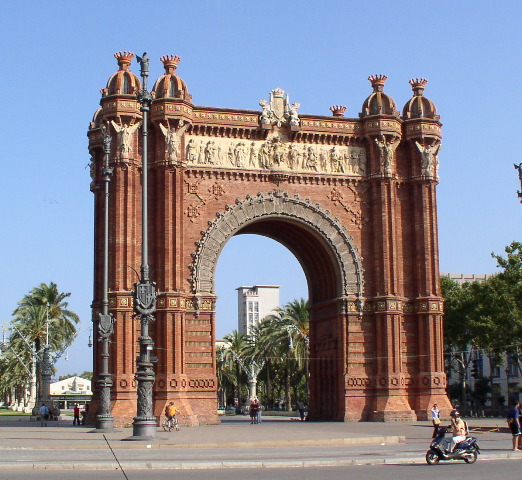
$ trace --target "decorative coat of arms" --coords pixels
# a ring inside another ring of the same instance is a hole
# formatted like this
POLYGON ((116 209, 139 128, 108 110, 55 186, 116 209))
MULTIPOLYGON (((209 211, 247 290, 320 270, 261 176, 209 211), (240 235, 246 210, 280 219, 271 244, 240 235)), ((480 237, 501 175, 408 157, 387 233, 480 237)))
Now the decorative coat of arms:
POLYGON ((155 284, 152 282, 141 282, 141 281, 135 284, 134 299, 134 306, 135 310, 138 314, 145 315, 151 314, 155 311, 156 305, 156 300, 157 294, 155 288, 155 284))
POLYGON ((283 89, 277 88, 270 92, 270 101, 262 100, 258 103, 262 108, 262 112, 260 116, 260 122, 264 125, 270 125, 275 124, 279 127, 284 123, 288 123, 291 125, 299 125, 299 119, 297 111, 300 106, 301 105, 297 102, 290 104, 288 93, 287 95, 283 89))

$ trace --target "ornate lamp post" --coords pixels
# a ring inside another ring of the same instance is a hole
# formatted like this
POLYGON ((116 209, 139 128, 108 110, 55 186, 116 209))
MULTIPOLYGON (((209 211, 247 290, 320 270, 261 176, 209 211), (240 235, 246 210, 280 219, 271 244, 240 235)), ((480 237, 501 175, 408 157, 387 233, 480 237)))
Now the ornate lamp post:
POLYGON ((114 170, 109 167, 109 159, 111 143, 111 137, 107 127, 102 126, 104 150, 104 162, 102 168, 102 179, 104 183, 104 241, 103 264, 103 284, 102 311, 99 315, 98 326, 98 339, 101 343, 101 369, 97 383, 99 390, 99 409, 96 418, 96 430, 101 431, 109 431, 113 430, 114 420, 110 411, 112 379, 111 375, 108 370, 109 350, 109 343, 113 330, 114 319, 108 310, 109 306, 108 295, 108 272, 109 226, 109 187, 110 177, 114 170))
POLYGON ((155 283, 150 281, 148 259, 148 116, 153 98, 147 89, 147 83, 149 60, 145 52, 142 57, 137 57, 138 63, 140 63, 143 88, 138 97, 143 115, 142 132, 142 253, 141 278, 135 285, 133 296, 135 313, 140 317, 141 327, 141 334, 139 338, 140 352, 137 362, 137 371, 136 375, 137 387, 137 415, 134 419, 132 440, 141 440, 155 437, 157 423, 153 411, 152 389, 155 378, 150 352, 155 344, 149 335, 149 322, 154 320, 153 314, 156 309, 156 294, 155 283))

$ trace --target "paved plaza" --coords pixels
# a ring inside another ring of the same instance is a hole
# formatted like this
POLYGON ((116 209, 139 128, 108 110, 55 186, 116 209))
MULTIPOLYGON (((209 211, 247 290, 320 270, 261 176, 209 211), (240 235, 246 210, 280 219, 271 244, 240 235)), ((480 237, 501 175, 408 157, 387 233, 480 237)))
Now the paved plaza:
MULTIPOLYGON (((132 428, 124 428, 105 434, 93 431, 92 427, 72 425, 72 417, 64 417, 43 427, 23 416, 0 416, 0 469, 56 469, 107 470, 120 468, 118 461, 126 470, 161 469, 234 468, 261 468, 373 464, 424 463, 424 456, 431 440, 432 428, 430 422, 412 422, 380 423, 303 422, 283 417, 265 417, 260 425, 251 425, 247 416, 223 417, 222 424, 196 427, 181 427, 180 431, 164 432, 158 428, 156 438, 148 441, 122 441, 132 435, 132 428)), ((468 419, 468 423, 482 450, 479 461, 498 459, 522 458, 522 452, 511 452, 511 437, 505 430, 504 419, 468 419)))

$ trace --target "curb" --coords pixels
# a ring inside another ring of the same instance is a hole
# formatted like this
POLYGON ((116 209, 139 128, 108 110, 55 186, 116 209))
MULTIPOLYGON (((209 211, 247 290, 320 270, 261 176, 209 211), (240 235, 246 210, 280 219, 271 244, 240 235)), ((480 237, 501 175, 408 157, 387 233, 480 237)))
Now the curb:
MULTIPOLYGON (((403 443, 407 440, 405 436, 376 436, 372 437, 360 437, 329 439, 280 440, 252 441, 239 442, 187 443, 155 443, 157 439, 132 442, 123 442, 122 439, 108 439, 110 446, 113 450, 150 449, 219 449, 242 448, 272 447, 309 446, 336 446, 343 445, 347 446, 368 445, 393 444, 403 443)), ((52 448, 57 448, 68 451, 75 450, 98 450, 107 448, 106 443, 101 444, 91 445, 75 445, 74 443, 62 444, 54 444, 52 448)), ((6 450, 48 450, 50 446, 41 444, 29 447, 25 446, 21 447, 2 447, 6 450)))
MULTIPOLYGON (((423 455, 410 457, 362 459, 358 458, 333 460, 262 461, 228 461, 184 462, 123 462, 124 471, 166 470, 248 469, 302 468, 319 467, 333 467, 375 465, 426 464, 425 460, 423 455)), ((47 470, 68 471, 72 470, 83 471, 101 471, 122 470, 114 461, 109 460, 105 461, 74 463, 14 463, 0 462, 0 472, 4 469, 13 470, 47 470)), ((504 460, 520 460, 520 456, 507 453, 506 454, 482 455, 478 459, 483 461, 504 460)), ((450 463, 463 463, 461 462, 446 462, 450 463)))

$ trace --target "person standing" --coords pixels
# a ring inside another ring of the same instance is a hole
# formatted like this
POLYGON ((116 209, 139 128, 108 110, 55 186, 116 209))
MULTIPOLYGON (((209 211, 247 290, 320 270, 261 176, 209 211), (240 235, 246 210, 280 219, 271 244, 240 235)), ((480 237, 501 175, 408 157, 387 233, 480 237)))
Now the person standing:
POLYGON ((73 412, 73 417, 74 415, 73 421, 73 425, 80 425, 80 409, 78 404, 75 404, 75 406, 73 412))
POLYGON ((258 409, 257 399, 254 399, 251 403, 249 409, 249 415, 251 420, 251 424, 256 424, 257 422, 257 407, 258 409))
POLYGON ((440 412, 438 408, 437 404, 434 404, 431 410, 432 419, 432 423, 434 427, 434 432, 433 430, 432 438, 434 438, 437 436, 441 421, 440 416, 440 412))
POLYGON ((256 414, 257 422, 258 424, 262 423, 262 405, 259 403, 257 399, 255 401, 257 404, 257 409, 256 414))
POLYGON ((302 421, 304 421, 305 417, 305 408, 303 402, 300 400, 298 400, 297 403, 297 408, 299 412, 301 422, 302 421))
POLYGON ((512 445, 513 451, 519 451, 519 441, 521 433, 520 428, 520 414, 519 410, 520 404, 517 400, 513 400, 512 404, 512 408, 508 411, 507 418, 507 422, 511 431, 512 437, 512 445))
POLYGON ((41 426, 47 426, 47 421, 49 413, 49 410, 47 406, 46 406, 43 402, 39 410, 41 422, 41 426))

